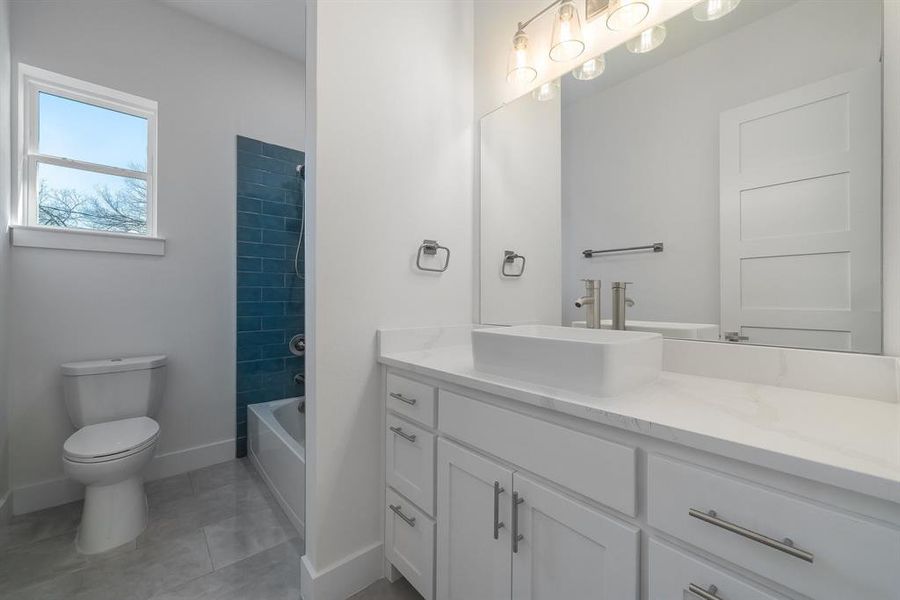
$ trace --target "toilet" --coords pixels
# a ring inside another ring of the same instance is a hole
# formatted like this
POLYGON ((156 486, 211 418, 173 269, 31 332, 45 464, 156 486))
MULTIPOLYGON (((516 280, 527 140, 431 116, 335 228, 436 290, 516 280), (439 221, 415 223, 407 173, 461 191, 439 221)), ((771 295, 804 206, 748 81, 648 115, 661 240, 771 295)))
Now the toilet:
POLYGON ((85 554, 95 554, 112 549, 132 541, 145 529, 147 521, 147 503, 143 488, 143 471, 155 454, 160 428, 154 418, 164 393, 166 373, 166 357, 161 355, 68 363, 61 366, 66 407, 72 423, 79 429, 65 441, 63 448, 63 467, 68 476, 86 486, 83 513, 76 541, 78 551, 85 554))

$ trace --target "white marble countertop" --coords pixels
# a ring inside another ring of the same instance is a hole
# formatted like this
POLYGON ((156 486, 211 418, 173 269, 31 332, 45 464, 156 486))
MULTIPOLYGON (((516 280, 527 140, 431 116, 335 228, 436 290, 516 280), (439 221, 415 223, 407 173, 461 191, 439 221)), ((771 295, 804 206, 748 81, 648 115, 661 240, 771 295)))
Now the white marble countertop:
POLYGON ((400 344, 382 348, 378 361, 385 365, 536 406, 765 467, 894 502, 900 503, 900 404, 794 389, 675 373, 664 371, 657 381, 621 396, 602 398, 590 397, 475 371, 470 344, 461 343, 465 336, 458 335, 453 345, 434 346, 426 349, 411 349, 400 344))

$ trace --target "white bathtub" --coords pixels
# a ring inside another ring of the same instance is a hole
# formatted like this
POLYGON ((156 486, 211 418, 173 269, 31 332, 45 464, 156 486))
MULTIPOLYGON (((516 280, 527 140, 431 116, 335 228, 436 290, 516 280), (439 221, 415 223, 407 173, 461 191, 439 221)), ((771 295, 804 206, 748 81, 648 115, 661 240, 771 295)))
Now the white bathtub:
POLYGON ((300 534, 304 535, 305 495, 305 415, 298 411, 298 406, 304 399, 300 397, 250 405, 248 409, 248 453, 251 460, 300 534))

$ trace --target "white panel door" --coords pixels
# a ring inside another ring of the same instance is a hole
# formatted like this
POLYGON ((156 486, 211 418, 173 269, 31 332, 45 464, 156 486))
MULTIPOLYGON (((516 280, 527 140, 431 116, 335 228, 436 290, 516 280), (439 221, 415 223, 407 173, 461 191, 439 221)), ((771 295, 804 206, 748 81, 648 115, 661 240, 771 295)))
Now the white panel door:
POLYGON ((720 186, 722 331, 740 333, 750 343, 881 353, 881 66, 875 66, 840 75, 725 112, 720 117, 720 186))
POLYGON ((513 600, 634 600, 638 597, 639 529, 609 516, 515 473, 513 490, 521 502, 513 512, 520 538, 513 554, 513 600))
POLYGON ((443 439, 438 440, 438 532, 437 536, 436 583, 438 600, 509 600, 511 580, 510 538, 508 529, 512 483, 512 471, 490 460, 443 439))

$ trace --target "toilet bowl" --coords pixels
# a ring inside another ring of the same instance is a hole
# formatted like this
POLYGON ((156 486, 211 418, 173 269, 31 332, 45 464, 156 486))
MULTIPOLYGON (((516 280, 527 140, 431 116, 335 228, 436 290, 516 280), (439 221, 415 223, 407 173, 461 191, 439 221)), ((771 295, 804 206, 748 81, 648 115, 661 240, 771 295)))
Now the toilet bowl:
POLYGON ((136 538, 147 525, 147 506, 141 474, 154 455, 159 435, 159 425, 149 417, 137 417, 91 425, 78 430, 64 444, 63 460, 64 470, 69 477, 85 485, 85 500, 83 514, 76 541, 77 550, 87 555, 103 552, 122 545, 136 538))
POLYGON ((86 554, 94 554, 107 551, 132 541, 145 529, 147 522, 147 503, 143 488, 143 471, 155 454, 160 432, 159 424, 152 418, 160 403, 165 380, 165 356, 152 356, 65 364, 62 368, 67 409, 73 422, 79 429, 64 442, 62 459, 64 471, 72 479, 86 486, 83 513, 76 540, 77 551, 86 554))

